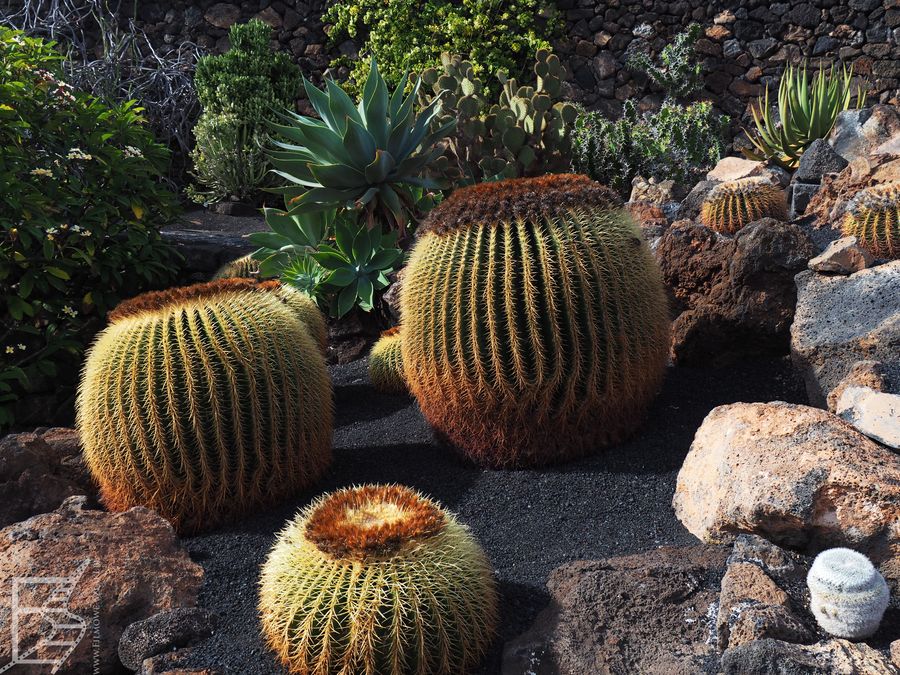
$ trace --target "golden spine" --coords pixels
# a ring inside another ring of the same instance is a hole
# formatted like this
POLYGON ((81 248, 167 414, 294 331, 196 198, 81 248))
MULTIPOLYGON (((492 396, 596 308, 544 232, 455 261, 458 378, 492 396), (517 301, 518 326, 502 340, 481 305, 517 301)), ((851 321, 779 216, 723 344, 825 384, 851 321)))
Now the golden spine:
POLYGON ((406 393, 407 389, 403 373, 402 346, 402 340, 399 329, 395 327, 383 333, 370 352, 368 368, 369 378, 376 390, 385 393, 406 393))
POLYGON ((900 182, 893 182, 870 187, 857 193, 849 204, 842 225, 843 236, 855 236, 860 244, 878 258, 896 259, 900 258, 900 182))
POLYGON ((750 177, 722 183, 713 188, 701 206, 701 223, 708 227, 723 234, 734 234, 754 221, 767 217, 783 221, 787 220, 787 210, 785 192, 766 178, 758 177, 750 177))

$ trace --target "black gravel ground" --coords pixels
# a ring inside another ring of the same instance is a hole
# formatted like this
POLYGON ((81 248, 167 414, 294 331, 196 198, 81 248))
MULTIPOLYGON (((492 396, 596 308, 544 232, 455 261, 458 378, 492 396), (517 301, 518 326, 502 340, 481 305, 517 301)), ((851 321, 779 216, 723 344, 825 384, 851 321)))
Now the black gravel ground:
POLYGON ((329 475, 319 488, 278 509, 257 514, 232 527, 185 540, 192 557, 206 569, 200 604, 220 615, 220 628, 213 638, 196 649, 190 661, 196 666, 217 666, 232 674, 252 675, 284 672, 262 644, 256 610, 258 571, 277 533, 296 511, 321 492, 364 482, 396 482, 412 486, 443 503, 470 526, 493 562, 502 595, 502 631, 481 673, 499 673, 503 643, 524 631, 547 601, 544 585, 549 572, 565 562, 637 552, 668 544, 690 544, 696 541, 675 518, 671 505, 676 476, 696 430, 710 409, 725 403, 782 401, 806 403, 806 395, 786 359, 748 362, 722 370, 670 369, 664 388, 651 410, 642 432, 628 443, 579 462, 540 471, 484 471, 461 465, 446 449, 437 446, 414 401, 406 397, 378 395, 368 383, 365 360, 332 368, 336 397, 335 460, 329 475))

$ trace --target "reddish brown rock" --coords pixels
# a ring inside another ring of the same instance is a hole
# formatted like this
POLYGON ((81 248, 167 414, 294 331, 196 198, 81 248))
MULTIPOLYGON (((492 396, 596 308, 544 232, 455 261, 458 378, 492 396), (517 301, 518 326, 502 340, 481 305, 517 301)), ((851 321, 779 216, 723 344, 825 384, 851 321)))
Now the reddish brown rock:
POLYGON ((722 672, 726 675, 781 675, 785 673, 835 675, 896 675, 896 670, 885 656, 875 649, 863 643, 856 644, 845 640, 835 639, 808 646, 770 639, 756 641, 727 650, 722 657, 722 672))
POLYGON ((817 225, 839 229, 848 203, 860 190, 875 185, 900 180, 900 154, 880 154, 855 159, 836 176, 825 175, 822 179, 821 187, 812 198, 805 212, 806 215, 814 215, 817 225))
POLYGON ((867 387, 875 391, 884 392, 888 390, 886 371, 882 363, 878 361, 866 360, 854 363, 847 374, 828 395, 827 404, 829 411, 835 412, 839 399, 847 387, 867 387))
POLYGON ((529 631, 505 646, 502 673, 509 675, 528 673, 640 673, 648 675, 697 675, 705 661, 714 656, 714 647, 708 643, 707 614, 716 599, 728 549, 708 546, 666 547, 640 554, 597 561, 581 561, 562 566, 551 574, 548 584, 551 600, 549 607, 540 614, 529 631))
MULTIPOLYGON (((701 424, 678 476, 673 504, 677 517, 697 537, 709 543, 729 542, 737 533, 754 533, 780 544, 813 551, 836 546, 846 546, 863 552, 879 564, 900 557, 900 456, 870 440, 835 415, 815 408, 778 402, 774 403, 741 403, 716 407, 701 424)), ((896 572, 881 566, 886 577, 896 572)))
MULTIPOLYGON (((41 648, 44 658, 63 659, 61 671, 75 675, 98 672, 93 669, 95 656, 101 673, 119 673, 120 667, 117 652, 118 640, 126 626, 164 610, 195 605, 203 575, 202 568, 190 560, 169 523, 151 511, 141 507, 117 514, 85 509, 84 497, 70 497, 56 510, 7 527, 0 532, 0 634, 10 635, 12 579, 26 577, 32 580, 23 584, 19 602, 36 607, 52 607, 49 617, 69 623, 77 628, 57 633, 55 638, 75 646, 66 657, 67 648, 41 648), (59 597, 52 603, 49 598, 55 590, 59 597), (50 584, 40 581, 59 578, 50 584)), ((19 643, 27 648, 33 647, 41 636, 47 637, 47 623, 39 612, 19 616, 19 643)), ((11 643, 0 639, 0 664, 11 662, 11 643)))

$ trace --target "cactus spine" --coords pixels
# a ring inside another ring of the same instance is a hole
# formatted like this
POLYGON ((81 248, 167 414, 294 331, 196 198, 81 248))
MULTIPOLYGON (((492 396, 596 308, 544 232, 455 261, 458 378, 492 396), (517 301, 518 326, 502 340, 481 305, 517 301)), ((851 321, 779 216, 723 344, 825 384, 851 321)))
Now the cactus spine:
POLYGON ((456 675, 473 671, 494 637, 498 614, 496 590, 489 563, 478 544, 466 528, 434 502, 403 486, 369 486, 341 490, 323 497, 301 511, 280 534, 262 569, 259 609, 267 643, 291 673, 331 675, 456 675))
POLYGON ((459 190, 428 215, 406 271, 402 299, 404 376, 424 415, 440 435, 477 463, 495 467, 540 465, 575 457, 621 440, 634 431, 661 382, 667 360, 669 329, 667 305, 658 267, 632 220, 618 205, 614 193, 584 176, 561 175, 487 183, 459 190))
POLYGON ((875 633, 889 602, 889 589, 884 579, 865 555, 847 548, 833 548, 820 553, 813 562, 806 580, 810 591, 811 610, 821 628, 832 635, 853 640, 863 639, 875 633))
POLYGON ((371 350, 368 367, 369 377, 376 390, 386 393, 404 393, 408 390, 403 376, 402 341, 399 329, 395 327, 383 333, 371 350))
POLYGON ((253 254, 248 254, 227 263, 218 269, 211 279, 214 280, 232 278, 254 278, 258 277, 261 263, 252 257, 253 254))
POLYGON ((276 281, 266 281, 261 284, 262 288, 272 290, 277 297, 288 306, 307 327, 316 343, 325 354, 327 348, 327 325, 323 314, 314 300, 305 293, 287 284, 282 284, 276 281))
POLYGON ((786 197, 784 191, 766 178, 758 177, 750 177, 722 183, 712 189, 701 207, 701 222, 706 226, 723 234, 734 234, 747 225, 762 218, 769 217, 783 221, 787 219, 786 197))
POLYGON ((877 257, 893 259, 900 258, 900 181, 870 187, 860 191, 849 203, 842 225, 844 236, 855 236, 861 245, 877 257))
POLYGON ((331 454, 332 388, 323 357, 305 325, 280 300, 253 280, 230 279, 146 294, 123 303, 110 314, 110 325, 100 334, 87 355, 77 400, 77 422, 87 463, 107 507, 118 512, 140 504, 155 509, 183 532, 197 531, 255 507, 273 503, 311 485, 329 465, 331 454))

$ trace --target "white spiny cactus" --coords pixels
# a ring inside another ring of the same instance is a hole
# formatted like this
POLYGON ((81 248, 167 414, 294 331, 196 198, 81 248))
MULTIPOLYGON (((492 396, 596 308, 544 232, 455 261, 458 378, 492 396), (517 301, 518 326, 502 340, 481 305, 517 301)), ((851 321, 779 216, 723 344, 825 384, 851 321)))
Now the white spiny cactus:
POLYGON ((889 589, 884 579, 865 555, 847 548, 833 548, 820 553, 813 562, 807 577, 807 583, 811 596, 811 610, 821 628, 830 634, 846 639, 861 639, 875 634, 889 601, 889 589))

